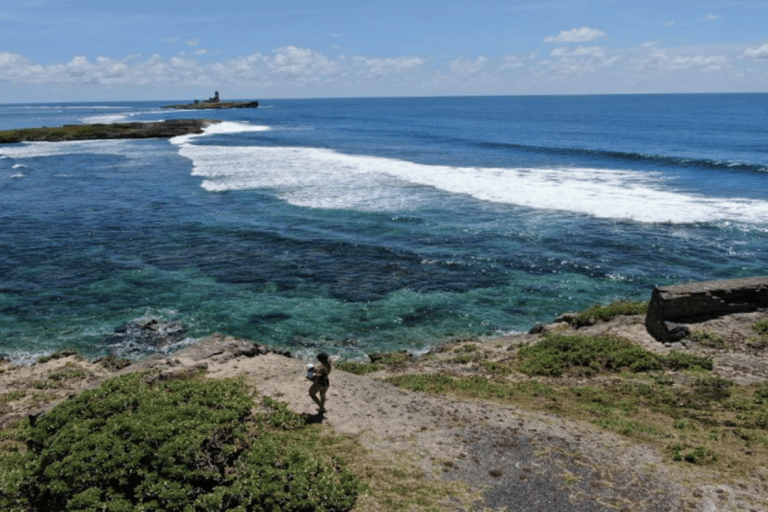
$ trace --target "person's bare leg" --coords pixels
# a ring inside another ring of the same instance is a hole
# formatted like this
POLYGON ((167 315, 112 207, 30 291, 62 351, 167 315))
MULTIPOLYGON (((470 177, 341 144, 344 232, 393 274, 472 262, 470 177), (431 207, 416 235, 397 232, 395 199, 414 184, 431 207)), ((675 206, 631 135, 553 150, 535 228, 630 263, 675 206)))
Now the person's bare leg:
POLYGON ((325 412, 326 410, 324 406, 325 405, 327 388, 322 388, 320 391, 320 399, 318 404, 320 409, 320 412, 325 412))
POLYGON ((313 384, 309 390, 309 394, 312 399, 318 406, 322 411, 323 406, 324 399, 322 403, 316 396, 319 390, 321 393, 321 397, 324 397, 324 393, 318 384, 313 384))

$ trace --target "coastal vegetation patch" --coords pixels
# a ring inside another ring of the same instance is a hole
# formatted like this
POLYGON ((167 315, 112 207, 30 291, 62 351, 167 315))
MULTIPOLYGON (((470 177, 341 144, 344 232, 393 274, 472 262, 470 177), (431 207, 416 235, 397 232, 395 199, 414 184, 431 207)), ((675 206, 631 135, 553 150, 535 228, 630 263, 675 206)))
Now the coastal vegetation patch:
POLYGON ((115 377, 60 404, 33 423, 5 431, 0 448, 0 509, 9 510, 226 510, 240 507, 244 510, 350 510, 365 485, 345 467, 345 461, 331 449, 334 442, 318 425, 308 425, 305 418, 288 410, 284 404, 265 397, 258 413, 253 413, 254 399, 242 380, 211 381, 191 375, 165 380, 150 372, 115 377))
POLYGON ((705 347, 719 349, 724 349, 729 347, 730 345, 723 335, 709 331, 693 330, 688 337, 689 340, 696 342, 705 347))
POLYGON ((50 141, 54 142, 83 140, 142 138, 166 138, 193 133, 202 133, 204 127, 215 121, 196 119, 174 119, 156 122, 140 122, 103 124, 99 123, 91 124, 76 124, 57 127, 45 127, 17 129, 0 131, 0 143, 14 143, 36 141, 50 141))
POLYGON ((689 368, 712 369, 712 358, 672 351, 666 356, 650 352, 624 339, 609 336, 599 337, 584 335, 570 335, 548 334, 538 343, 520 348, 518 352, 519 361, 518 366, 519 370, 527 375, 560 376, 566 373, 587 376, 594 375, 601 372, 616 372, 626 369, 636 372, 667 369, 685 369, 689 368))
POLYGON ((648 303, 643 301, 625 301, 621 300, 607 305, 595 305, 569 318, 568 323, 576 328, 591 325, 599 321, 608 321, 619 316, 645 314, 647 313, 648 303))
POLYGON ((348 361, 340 360, 335 363, 336 369, 358 375, 363 375, 382 370, 385 366, 381 364, 369 363, 364 363, 352 361, 348 361))

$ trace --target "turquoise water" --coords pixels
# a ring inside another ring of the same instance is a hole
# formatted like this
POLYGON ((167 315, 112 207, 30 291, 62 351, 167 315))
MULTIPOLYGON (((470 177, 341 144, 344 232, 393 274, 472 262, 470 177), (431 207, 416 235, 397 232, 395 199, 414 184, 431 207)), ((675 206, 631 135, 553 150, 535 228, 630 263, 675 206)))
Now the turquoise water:
MULTIPOLYGON (((765 145, 768 95, 697 95, 313 100, 261 100, 258 110, 210 111, 204 114, 224 121, 201 136, 162 140, 11 144, 0 149, 0 350, 20 362, 57 349, 73 347, 93 356, 120 350, 105 341, 118 325, 142 318, 183 321, 191 338, 218 331, 307 353, 322 349, 348 358, 390 349, 422 350, 444 337, 469 334, 494 335, 527 330, 562 313, 621 298, 646 300, 653 285, 764 274, 768 239, 768 150, 765 145)), ((198 116, 200 112, 162 111, 161 103, 0 105, 0 128, 198 116)))

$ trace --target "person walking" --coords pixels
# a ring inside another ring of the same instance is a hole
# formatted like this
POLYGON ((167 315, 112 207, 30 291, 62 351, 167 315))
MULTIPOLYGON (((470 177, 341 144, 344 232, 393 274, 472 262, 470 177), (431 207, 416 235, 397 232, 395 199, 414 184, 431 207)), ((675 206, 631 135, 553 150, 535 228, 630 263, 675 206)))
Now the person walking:
POLYGON ((327 391, 330 385, 328 376, 332 368, 331 362, 328 355, 324 353, 317 354, 319 365, 315 365, 313 371, 307 378, 313 382, 309 390, 309 394, 313 401, 318 405, 320 414, 326 412, 325 405, 327 391), (316 397, 319 393, 320 398, 316 397))

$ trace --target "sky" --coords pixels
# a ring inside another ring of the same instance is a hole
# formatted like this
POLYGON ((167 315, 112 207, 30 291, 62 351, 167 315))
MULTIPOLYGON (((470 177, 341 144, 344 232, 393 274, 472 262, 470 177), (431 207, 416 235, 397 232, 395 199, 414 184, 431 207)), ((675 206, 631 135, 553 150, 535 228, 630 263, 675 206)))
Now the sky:
POLYGON ((345 97, 736 92, 768 92, 768 3, 764 0, 601 0, 475 0, 458 2, 453 0, 290 0, 265 2, 258 0, 120 0, 0 0, 0 102, 202 100, 219 91, 223 99, 306 98, 345 97))

